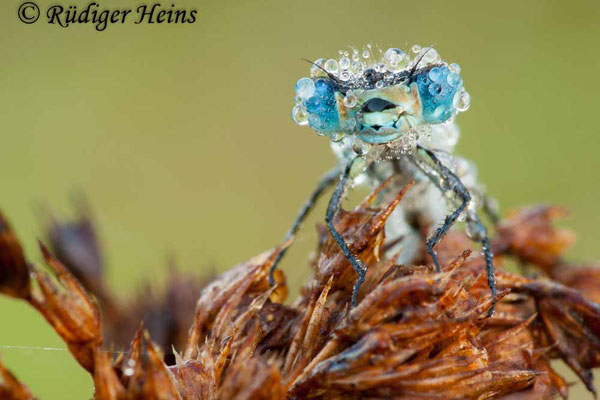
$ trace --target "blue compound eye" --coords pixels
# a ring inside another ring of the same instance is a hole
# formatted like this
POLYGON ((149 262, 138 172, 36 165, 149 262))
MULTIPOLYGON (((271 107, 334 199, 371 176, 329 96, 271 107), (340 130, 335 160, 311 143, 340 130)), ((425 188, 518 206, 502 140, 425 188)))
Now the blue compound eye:
POLYGON ((319 78, 314 83, 314 91, 311 97, 307 99, 305 103, 309 124, 313 129, 322 134, 332 134, 340 131, 340 123, 335 94, 335 87, 332 81, 326 78, 319 78))
POLYGON ((457 109, 453 101, 457 93, 462 91, 462 80, 458 72, 452 71, 445 66, 436 66, 432 68, 423 70, 417 75, 416 80, 422 105, 423 120, 428 123, 437 124, 447 121, 457 109))

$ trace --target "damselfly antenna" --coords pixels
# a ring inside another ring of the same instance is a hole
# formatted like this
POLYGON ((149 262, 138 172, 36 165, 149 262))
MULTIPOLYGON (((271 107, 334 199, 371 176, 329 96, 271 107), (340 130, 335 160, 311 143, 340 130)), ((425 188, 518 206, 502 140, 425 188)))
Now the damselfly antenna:
POLYGON ((432 47, 428 47, 420 56, 419 58, 410 71, 407 77, 407 80, 410 80, 416 71, 420 63, 428 52, 432 49, 432 47))
POLYGON ((321 66, 316 63, 304 58, 301 58, 301 60, 305 61, 316 67, 321 70, 325 73, 327 74, 327 76, 339 85, 342 86, 342 81, 337 77, 331 73, 329 72, 321 66))

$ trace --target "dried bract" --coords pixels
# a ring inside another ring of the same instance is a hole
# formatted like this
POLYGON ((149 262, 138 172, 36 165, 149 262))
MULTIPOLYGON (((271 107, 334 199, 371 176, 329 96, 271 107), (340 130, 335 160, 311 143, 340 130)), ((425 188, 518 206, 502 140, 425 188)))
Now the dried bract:
POLYGON ((30 286, 29 269, 23 253, 22 246, 3 215, 0 212, 0 292, 7 295, 18 298, 28 298, 30 294, 30 286))

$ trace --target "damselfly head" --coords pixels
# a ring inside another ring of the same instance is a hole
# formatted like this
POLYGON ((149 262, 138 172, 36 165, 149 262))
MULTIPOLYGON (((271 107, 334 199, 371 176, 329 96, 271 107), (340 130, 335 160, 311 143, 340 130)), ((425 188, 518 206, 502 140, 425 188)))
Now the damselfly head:
POLYGON ((300 125, 308 125, 318 133, 337 140, 351 134, 366 143, 379 144, 392 142, 407 132, 414 132, 427 125, 444 123, 469 107, 469 95, 464 89, 459 66, 442 61, 434 48, 413 46, 411 56, 400 49, 390 48, 384 52, 370 46, 362 50, 341 51, 339 59, 322 59, 312 62, 310 77, 302 78, 297 82, 295 104, 292 114, 294 121, 300 125))

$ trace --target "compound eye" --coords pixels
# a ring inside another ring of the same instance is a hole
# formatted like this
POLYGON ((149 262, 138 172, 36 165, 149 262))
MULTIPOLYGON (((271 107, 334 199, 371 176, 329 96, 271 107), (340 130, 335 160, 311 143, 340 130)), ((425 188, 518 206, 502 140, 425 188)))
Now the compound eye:
POLYGON ((396 108, 395 104, 384 99, 378 98, 369 99, 363 106, 362 109, 363 112, 379 112, 384 111, 390 109, 396 108))

